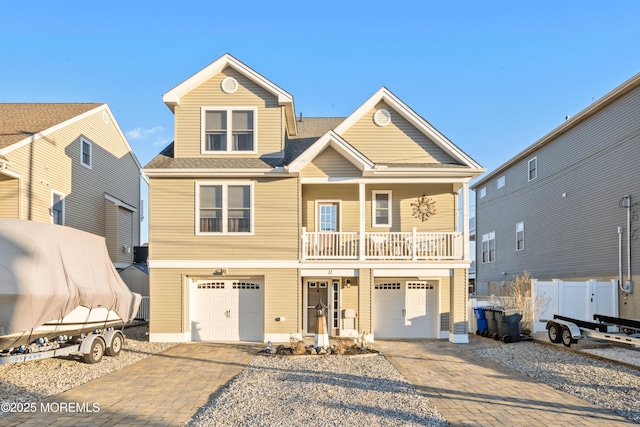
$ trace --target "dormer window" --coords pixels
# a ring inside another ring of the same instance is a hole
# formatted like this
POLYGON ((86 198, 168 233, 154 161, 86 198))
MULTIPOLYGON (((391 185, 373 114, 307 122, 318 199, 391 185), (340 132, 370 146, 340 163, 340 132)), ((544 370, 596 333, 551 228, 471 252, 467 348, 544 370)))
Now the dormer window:
POLYGON ((257 109, 250 107, 226 107, 222 108, 208 107, 202 109, 203 136, 202 140, 202 153, 256 152, 256 132, 255 125, 256 121, 257 109))

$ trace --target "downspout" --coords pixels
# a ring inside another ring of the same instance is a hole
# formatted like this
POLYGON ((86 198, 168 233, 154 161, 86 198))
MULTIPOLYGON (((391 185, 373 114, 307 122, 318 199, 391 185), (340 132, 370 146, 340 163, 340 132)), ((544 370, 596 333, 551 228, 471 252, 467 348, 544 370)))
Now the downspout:
POLYGON ((618 282, 620 290, 624 292, 625 291, 623 287, 623 265, 622 260, 623 256, 622 251, 623 243, 622 239, 623 227, 619 226, 618 227, 618 239, 619 253, 618 262, 619 278, 618 282))
MULTIPOLYGON (((620 253, 620 288, 623 292, 628 293, 633 293, 633 286, 631 266, 631 206, 632 208, 631 199, 631 195, 627 194, 620 201, 619 206, 627 209, 627 281, 622 285, 622 269, 621 265, 622 261, 622 257, 620 253)), ((620 252, 622 249, 622 243, 620 240, 620 252)))

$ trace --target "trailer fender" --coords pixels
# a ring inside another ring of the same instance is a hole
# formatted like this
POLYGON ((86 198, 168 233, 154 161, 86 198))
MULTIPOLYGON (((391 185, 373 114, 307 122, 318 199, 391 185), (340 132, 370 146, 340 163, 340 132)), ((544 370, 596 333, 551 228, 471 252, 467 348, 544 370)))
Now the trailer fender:
POLYGON ((549 329, 550 325, 554 323, 561 325, 564 327, 566 327, 570 330, 572 338, 577 339, 578 339, 582 338, 582 334, 580 329, 577 325, 572 322, 567 321, 559 319, 555 318, 557 319, 551 320, 550 319, 547 323, 546 328, 549 329))
POLYGON ((99 334, 88 334, 83 340, 80 346, 79 353, 84 354, 82 355, 88 354, 91 350, 92 345, 95 340, 97 339, 101 340, 105 348, 106 348, 106 343, 103 337, 99 334))
POLYGON ((119 330, 111 329, 104 334, 104 338, 106 345, 105 350, 106 356, 118 356, 122 348, 122 344, 124 343, 124 334, 119 330))

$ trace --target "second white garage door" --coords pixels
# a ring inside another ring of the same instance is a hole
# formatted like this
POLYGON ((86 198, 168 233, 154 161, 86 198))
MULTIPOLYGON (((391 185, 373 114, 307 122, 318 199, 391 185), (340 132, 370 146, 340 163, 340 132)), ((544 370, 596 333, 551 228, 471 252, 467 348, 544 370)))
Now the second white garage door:
POLYGON ((437 283, 428 281, 387 280, 389 281, 376 281, 373 294, 374 338, 437 338, 437 320, 438 316, 437 309, 437 283))
POLYGON ((191 321, 192 341, 263 341, 264 335, 264 280, 251 280, 201 280, 193 281, 191 286, 191 321))

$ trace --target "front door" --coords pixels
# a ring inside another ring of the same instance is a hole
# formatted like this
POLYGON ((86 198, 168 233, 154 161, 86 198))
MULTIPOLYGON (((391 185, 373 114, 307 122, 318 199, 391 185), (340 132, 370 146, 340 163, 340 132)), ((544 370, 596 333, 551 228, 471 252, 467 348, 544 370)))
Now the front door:
POLYGON ((316 333, 317 318, 316 315, 316 307, 321 301, 329 310, 329 304, 328 300, 329 294, 329 282, 325 280, 326 281, 307 281, 307 328, 306 332, 308 335, 312 335, 316 333))

